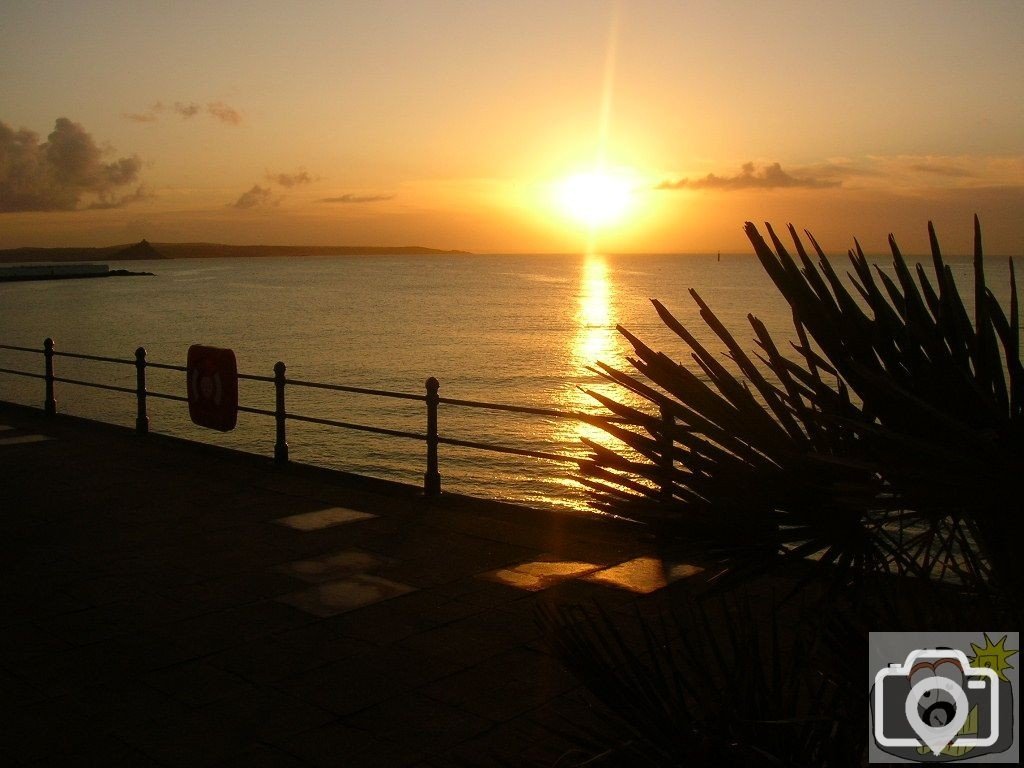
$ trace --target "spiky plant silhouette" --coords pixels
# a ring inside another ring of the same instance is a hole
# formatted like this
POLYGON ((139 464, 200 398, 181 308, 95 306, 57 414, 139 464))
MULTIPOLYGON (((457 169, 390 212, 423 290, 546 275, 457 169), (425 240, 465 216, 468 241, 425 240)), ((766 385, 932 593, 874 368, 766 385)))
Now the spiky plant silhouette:
POLYGON ((729 366, 708 350, 659 300, 652 301, 661 318, 691 349, 692 364, 679 363, 619 327, 634 349, 631 374, 599 362, 595 371, 649 401, 660 417, 590 392, 614 413, 632 420, 633 427, 605 426, 629 450, 613 450, 588 440, 592 456, 582 467, 597 506, 648 519, 663 536, 700 536, 721 555, 726 576, 744 575, 790 559, 815 559, 839 583, 857 582, 875 573, 952 579, 972 589, 993 589, 1012 597, 1021 593, 1019 502, 1024 464, 1024 370, 1020 362, 1018 304, 1013 265, 1010 261, 1010 307, 1006 312, 986 285, 980 226, 975 216, 973 324, 929 222, 934 282, 919 263, 915 277, 890 234, 894 279, 868 262, 858 242, 848 255, 852 266, 848 288, 810 233, 805 234, 818 258, 813 261, 793 226, 794 258, 768 224, 770 247, 751 222, 744 228, 764 269, 792 308, 796 341, 786 355, 758 319, 748 315, 759 348, 749 355, 695 290, 690 291, 704 321, 728 349, 729 366), (670 445, 673 462, 670 471, 664 458, 670 445))
POLYGON ((811 587, 814 609, 782 624, 779 612, 792 604, 759 600, 756 613, 744 598, 676 605, 669 614, 676 633, 660 632, 638 617, 643 643, 631 645, 609 614, 550 610, 539 617, 555 654, 624 725, 625 738, 607 749, 599 733, 590 739, 591 752, 628 765, 639 758, 656 765, 693 761, 729 765, 860 765, 865 745, 862 724, 867 714, 861 676, 866 630, 947 629, 963 620, 972 627, 1020 618, 1022 575, 1020 504, 1024 459, 1024 371, 1020 360, 1018 303, 1013 262, 1009 262, 1009 308, 1005 311, 986 285, 980 226, 975 216, 973 322, 929 223, 933 277, 919 264, 912 272, 890 234, 894 278, 869 263, 856 240, 846 285, 809 232, 816 263, 791 225, 795 258, 767 225, 770 246, 750 222, 745 230, 765 271, 791 306, 796 342, 781 348, 756 317, 748 316, 758 348, 748 355, 696 291, 690 291, 704 322, 726 346, 727 356, 717 358, 659 301, 652 302, 661 318, 691 349, 691 361, 679 363, 619 326, 635 353, 630 374, 599 362, 595 371, 650 403, 650 409, 634 408, 593 391, 589 393, 629 424, 600 424, 621 445, 616 449, 585 440, 592 453, 582 466, 595 506, 646 521, 662 541, 679 539, 709 548, 721 561, 719 585, 738 585, 756 573, 810 560, 801 584, 811 587), (853 596, 819 611, 821 596, 853 596))

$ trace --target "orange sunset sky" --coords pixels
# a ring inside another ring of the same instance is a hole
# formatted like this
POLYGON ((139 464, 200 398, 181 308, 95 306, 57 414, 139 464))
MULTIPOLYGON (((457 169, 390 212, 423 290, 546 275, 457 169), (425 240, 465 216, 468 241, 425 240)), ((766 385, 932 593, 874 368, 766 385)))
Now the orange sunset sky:
POLYGON ((807 227, 831 250, 844 250, 856 234, 868 250, 881 251, 891 230, 908 252, 926 249, 925 222, 933 218, 949 252, 968 250, 971 213, 982 216, 988 253, 1020 256, 1024 243, 1024 2, 752 2, 375 0, 364 2, 5 2, 0 19, 0 247, 110 244, 135 240, 243 243, 407 245, 499 252, 577 252, 588 247, 620 252, 748 251, 740 226, 747 219, 807 227))

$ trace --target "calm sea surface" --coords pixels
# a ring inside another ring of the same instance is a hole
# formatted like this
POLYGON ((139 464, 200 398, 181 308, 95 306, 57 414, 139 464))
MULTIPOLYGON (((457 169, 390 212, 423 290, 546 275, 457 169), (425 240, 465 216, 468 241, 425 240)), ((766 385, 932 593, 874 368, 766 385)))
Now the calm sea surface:
MULTIPOLYGON (((689 363, 685 346, 661 324, 648 299, 659 298, 701 339, 717 350, 687 290, 696 288, 740 341, 753 350, 747 313, 754 313, 775 333, 779 346, 793 337, 787 308, 752 255, 700 256, 459 255, 184 260, 118 263, 116 267, 156 272, 155 277, 0 284, 0 343, 36 347, 49 335, 61 350, 131 359, 137 346, 146 346, 150 361, 183 364, 189 344, 198 343, 234 348, 242 373, 271 375, 275 361, 285 361, 289 377, 420 394, 429 375, 440 379, 442 396, 599 413, 602 409, 580 388, 594 388, 630 403, 628 394, 587 370, 597 360, 628 370, 627 346, 614 329, 619 323, 654 347, 689 363)), ((444 488, 475 495, 511 499, 541 506, 584 507, 587 497, 570 466, 441 445, 440 468, 444 488)), ((415 484, 422 483, 425 449, 421 442, 289 422, 289 441, 292 459, 415 484)), ((607 441, 596 428, 570 421, 441 405, 438 425, 443 436, 582 456, 581 435, 607 441)), ((425 430, 424 406, 420 402, 289 388, 289 412, 417 432, 425 430)), ((272 455, 274 420, 241 413, 236 431, 224 435, 192 426, 182 403, 150 399, 151 430, 272 455)), ((127 425, 134 424, 133 396, 58 384, 58 410, 127 425)), ((58 375, 134 387, 134 368, 57 358, 58 375)), ((42 406, 42 381, 0 374, 0 399, 42 406)), ((273 385, 242 381, 239 399, 247 406, 273 408, 273 385)), ((149 390, 184 395, 184 374, 150 370, 149 390)), ((0 350, 0 367, 41 370, 42 357, 0 350)), ((1006 259, 988 265, 989 283, 1004 301, 1008 293, 1006 259)), ((969 297, 970 262, 952 259, 964 295, 969 297)))

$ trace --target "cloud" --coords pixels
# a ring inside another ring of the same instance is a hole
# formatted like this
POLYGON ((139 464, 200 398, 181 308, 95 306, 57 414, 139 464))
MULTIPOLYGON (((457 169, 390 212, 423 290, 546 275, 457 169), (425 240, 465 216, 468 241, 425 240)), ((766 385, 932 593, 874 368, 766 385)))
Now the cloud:
POLYGON ((150 123, 155 122, 159 119, 153 111, 149 111, 144 113, 123 113, 124 118, 131 121, 141 123, 150 123))
POLYGON ((248 209, 270 205, 276 205, 278 201, 271 200, 272 191, 269 187, 265 188, 255 184, 250 190, 242 194, 232 206, 241 209, 248 209))
MULTIPOLYGON (((868 156, 860 160, 856 165, 874 170, 881 181, 870 185, 920 191, 931 189, 998 187, 1019 185, 1024 175, 1024 155, 1001 155, 963 154, 959 155, 920 155, 868 156)), ((872 183, 869 178, 863 182, 872 183)))
POLYGON ((204 107, 198 103, 176 101, 169 107, 165 106, 163 102, 157 101, 145 112, 135 112, 123 113, 124 118, 134 122, 143 123, 153 123, 159 119, 159 115, 169 110, 186 120, 191 119, 203 111, 225 124, 236 126, 242 122, 242 115, 238 110, 220 101, 210 102, 204 107))
POLYGON ((267 173, 266 177, 269 181, 274 182, 286 188, 291 188, 298 185, 312 183, 314 180, 307 171, 301 170, 293 174, 279 173, 281 174, 273 174, 267 173))
POLYGON ((37 133, 24 129, 14 130, 0 121, 0 212, 29 211, 67 211, 77 209, 82 196, 96 195, 98 203, 114 205, 118 188, 137 182, 142 163, 141 159, 134 155, 103 163, 104 152, 80 124, 61 116, 56 120, 54 129, 42 144, 37 133))
POLYGON ((828 160, 830 161, 803 166, 790 170, 794 176, 822 179, 848 179, 862 177, 881 177, 885 175, 880 171, 850 160, 828 160))
POLYGON ((838 180, 811 176, 794 176, 782 169, 779 162, 764 166, 759 172, 753 162, 743 164, 740 173, 734 176, 720 176, 710 173, 703 178, 693 179, 684 178, 676 181, 664 181, 655 187, 660 190, 697 189, 718 189, 730 191, 744 189, 809 188, 815 189, 839 187, 842 182, 838 180))
POLYGON ((118 196, 114 196, 107 194, 101 194, 98 200, 88 205, 86 209, 95 210, 102 210, 122 207, 131 203, 147 200, 157 197, 144 186, 140 184, 134 192, 124 195, 118 196))
POLYGON ((395 195, 386 194, 358 195, 354 194, 346 194, 336 197, 323 198, 319 202, 332 203, 366 203, 382 201, 393 199, 395 195))
POLYGON ((226 124, 237 126, 242 122, 242 116, 237 110, 222 102, 218 101, 216 102, 211 102, 206 105, 206 111, 215 118, 226 124))
POLYGON ((970 177, 975 174, 957 165, 927 162, 913 164, 909 166, 909 170, 923 173, 955 178, 970 177))
POLYGON ((173 106, 174 112, 186 119, 191 118, 198 114, 201 108, 198 104, 191 102, 187 103, 175 102, 173 106))
POLYGON ((792 188, 819 189, 841 187, 846 191, 858 189, 903 189, 917 192, 934 188, 998 186, 1013 185, 1019 182, 1024 172, 1024 156, 1018 155, 867 155, 854 158, 846 157, 829 158, 824 161, 783 169, 778 162, 758 169, 753 163, 744 163, 740 173, 734 176, 720 176, 712 174, 699 178, 683 178, 677 181, 665 180, 654 188, 663 190, 684 189, 715 189, 726 190, 792 188))

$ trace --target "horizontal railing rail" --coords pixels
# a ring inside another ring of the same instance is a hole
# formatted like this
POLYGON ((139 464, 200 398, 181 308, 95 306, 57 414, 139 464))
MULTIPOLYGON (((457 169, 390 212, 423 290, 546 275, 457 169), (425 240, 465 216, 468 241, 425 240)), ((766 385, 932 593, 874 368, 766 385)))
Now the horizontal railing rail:
POLYGON ((551 453, 511 447, 454 438, 438 437, 438 442, 443 444, 507 454, 541 459, 569 464, 578 464, 586 458, 573 457, 566 454, 551 453))
POLYGON ((429 437, 424 434, 354 423, 340 421, 329 419, 286 413, 286 418, 291 420, 324 425, 353 430, 426 441, 429 437))
POLYGON ((135 365, 136 361, 132 360, 110 357, 68 352, 64 352, 53 350, 53 356, 58 357, 63 357, 93 361, 130 365, 135 365))
POLYGON ((64 383, 105 390, 122 392, 130 394, 136 394, 137 390, 133 388, 87 381, 63 377, 53 376, 52 381, 58 383, 64 383))
POLYGON ((155 363, 147 360, 146 367, 156 369, 177 371, 180 372, 187 372, 187 367, 185 366, 171 364, 155 363))
POLYGON ((25 347, 12 345, 0 344, 0 349, 4 349, 25 352, 40 354, 44 351, 37 348, 25 347))
POLYGON ((286 384, 294 386, 351 393, 420 401, 426 401, 428 396, 411 393, 389 391, 342 385, 323 383, 294 379, 286 379, 286 384))
POLYGON ((14 369, 0 368, 0 373, 5 373, 27 377, 38 378, 42 379, 46 376, 43 374, 33 373, 14 369))
MULTIPOLYGON (((147 397, 155 397, 155 398, 187 403, 189 398, 171 394, 147 391, 147 397)), ((244 406, 239 406, 240 411, 244 406)))
MULTIPOLYGON (((438 407, 442 405, 578 421, 592 425, 611 424, 636 424, 622 417, 438 396, 440 385, 436 378, 427 378, 425 395, 287 378, 285 363, 279 362, 274 365, 274 376, 238 373, 237 379, 275 384, 275 406, 273 410, 238 404, 237 410, 244 413, 275 418, 276 424, 274 459, 279 463, 288 463, 287 421, 300 422, 424 442, 427 448, 424 493, 431 496, 440 493, 441 487, 438 459, 438 446, 445 445, 561 463, 579 465, 589 459, 564 453, 535 450, 440 435, 438 431, 438 407), (426 432, 422 433, 294 413, 286 409, 285 393, 288 386, 422 402, 426 404, 426 432)), ((137 402, 136 431, 141 434, 149 433, 147 398, 189 403, 188 397, 164 392, 150 391, 147 387, 146 369, 187 372, 187 366, 148 361, 144 347, 137 348, 134 359, 55 350, 53 339, 47 337, 41 349, 0 343, 0 350, 44 355, 44 374, 0 366, 0 373, 45 380, 44 411, 51 416, 57 412, 54 385, 60 383, 135 395, 137 402), (136 387, 124 386, 55 375, 53 362, 56 357, 132 366, 136 369, 136 387)), ((659 475, 665 478, 662 482, 662 494, 671 499, 673 463, 671 431, 678 428, 671 413, 664 408, 659 416, 651 416, 650 421, 661 427, 661 461, 651 465, 645 476, 659 475)))
POLYGON ((457 406, 519 413, 523 414, 540 415, 588 422, 621 423, 629 423, 627 419, 596 414, 587 414, 579 412, 557 410, 525 406, 520 406, 469 400, 440 397, 438 403, 457 406))

